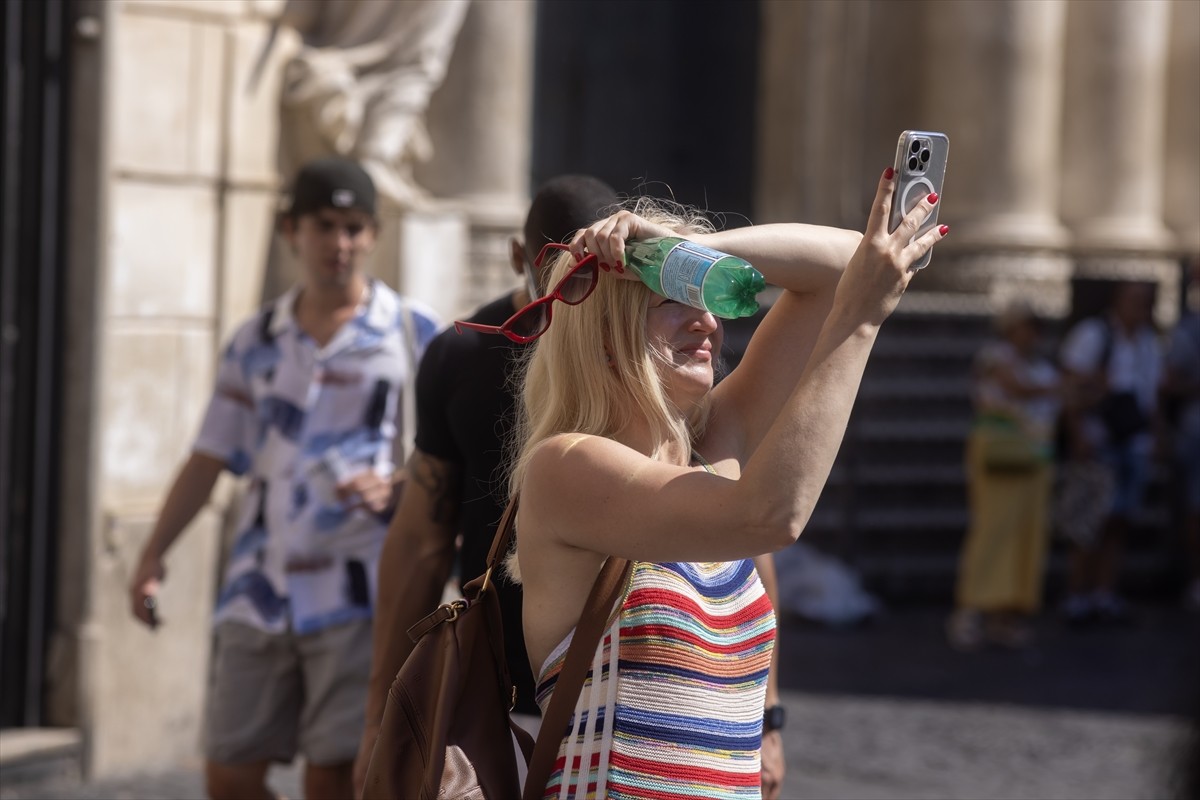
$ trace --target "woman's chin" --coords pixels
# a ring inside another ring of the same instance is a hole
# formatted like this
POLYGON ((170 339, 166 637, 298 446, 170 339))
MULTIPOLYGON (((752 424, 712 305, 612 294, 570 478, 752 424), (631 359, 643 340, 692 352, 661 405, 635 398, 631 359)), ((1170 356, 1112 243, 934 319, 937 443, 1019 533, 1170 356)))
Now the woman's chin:
POLYGON ((688 364, 676 367, 672 374, 673 388, 681 392, 700 397, 712 389, 714 382, 714 374, 711 362, 703 362, 693 361, 688 364))

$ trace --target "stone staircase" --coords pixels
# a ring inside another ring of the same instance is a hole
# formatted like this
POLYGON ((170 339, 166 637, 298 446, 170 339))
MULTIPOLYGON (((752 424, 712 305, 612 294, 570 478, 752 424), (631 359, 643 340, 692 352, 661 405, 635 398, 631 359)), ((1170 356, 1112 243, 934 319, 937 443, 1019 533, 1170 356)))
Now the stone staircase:
MULTIPOLYGON (((968 524, 963 448, 970 425, 969 370, 973 356, 990 332, 990 318, 983 313, 905 313, 903 305, 884 326, 866 371, 843 447, 804 540, 845 560, 860 572, 868 589, 890 600, 934 600, 948 602, 952 596, 959 549, 968 524)), ((1146 509, 1129 538, 1122 585, 1133 593, 1151 592, 1171 584, 1177 537, 1172 537, 1165 468, 1156 476, 1146 509)), ((1061 584, 1065 567, 1063 543, 1054 539, 1048 565, 1048 590, 1053 594, 1061 584)), ((1061 331, 1050 330, 1047 338, 1056 346, 1061 331)))

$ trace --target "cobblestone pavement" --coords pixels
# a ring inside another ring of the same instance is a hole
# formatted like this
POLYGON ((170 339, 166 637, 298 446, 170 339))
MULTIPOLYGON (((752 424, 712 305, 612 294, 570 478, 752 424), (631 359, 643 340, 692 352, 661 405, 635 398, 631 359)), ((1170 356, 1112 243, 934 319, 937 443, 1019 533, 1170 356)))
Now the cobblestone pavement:
MULTIPOLYGON (((6 787, 0 778, 0 800, 204 800, 205 796, 202 764, 198 761, 160 774, 144 775, 85 783, 73 778, 64 776, 50 776, 34 781, 6 787)), ((274 790, 289 798, 301 798, 301 766, 295 764, 286 768, 278 767, 272 769, 267 780, 274 790)))
MULTIPOLYGON (((1175 717, 1023 708, 1014 706, 816 695, 788 691, 783 694, 790 718, 785 740, 788 770, 784 797, 836 800, 1023 798, 1042 800, 1064 798, 1129 800, 1167 798, 1175 747, 1185 728, 1175 717)), ((179 800, 205 797, 199 765, 165 774, 83 784, 77 781, 54 779, 0 789, 1 800, 179 800)), ((269 778, 275 789, 292 798, 299 797, 299 768, 275 769, 269 778)))
POLYGON ((794 729, 787 738, 786 797, 849 800, 952 798, 1025 798, 1041 800, 1063 798, 1131 800, 1168 797, 1185 726, 1178 718, 978 704, 790 694, 785 696, 794 729))
MULTIPOLYGON (((1039 646, 1025 653, 993 652, 964 655, 948 650, 941 635, 942 609, 898 610, 871 628, 835 632, 789 622, 782 630, 782 696, 788 710, 786 799, 862 800, 948 798, 1071 798, 1137 800, 1173 797, 1169 786, 1187 728, 1185 689, 1194 686, 1200 671, 1193 643, 1200 642, 1199 622, 1172 609, 1148 609, 1134 628, 1079 632, 1062 631, 1050 618, 1039 624, 1039 646)), ((128 800, 204 797, 202 775, 198 763, 160 775, 87 783, 54 774, 14 784, 0 777, 0 800, 128 800)), ((275 789, 294 799, 300 796, 300 768, 274 769, 270 778, 275 789)))

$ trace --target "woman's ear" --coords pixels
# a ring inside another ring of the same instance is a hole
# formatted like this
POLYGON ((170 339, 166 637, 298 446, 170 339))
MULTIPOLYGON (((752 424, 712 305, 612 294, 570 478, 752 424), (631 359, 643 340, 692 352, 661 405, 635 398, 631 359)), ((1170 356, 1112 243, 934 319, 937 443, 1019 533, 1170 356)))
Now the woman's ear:
POLYGON ((296 228, 296 219, 290 215, 286 214, 280 214, 276 221, 276 231, 287 247, 290 253, 294 256, 298 254, 295 242, 296 228))
POLYGON ((525 251, 524 244, 515 237, 511 237, 509 241, 510 249, 510 265, 514 272, 519 276, 523 276, 525 268, 525 251))

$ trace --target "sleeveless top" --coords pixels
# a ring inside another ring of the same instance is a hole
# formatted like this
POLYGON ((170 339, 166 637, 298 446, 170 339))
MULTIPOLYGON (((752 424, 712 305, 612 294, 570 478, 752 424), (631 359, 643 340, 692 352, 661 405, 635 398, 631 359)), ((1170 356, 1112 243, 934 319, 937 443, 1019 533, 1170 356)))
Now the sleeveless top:
MULTIPOLYGON (((775 636, 775 615, 751 559, 729 562, 635 563, 623 600, 616 606, 585 681, 544 793, 544 798, 757 798, 761 796, 760 753, 766 683, 775 636)), ((545 713, 574 631, 550 653, 538 677, 537 701, 545 713)))

